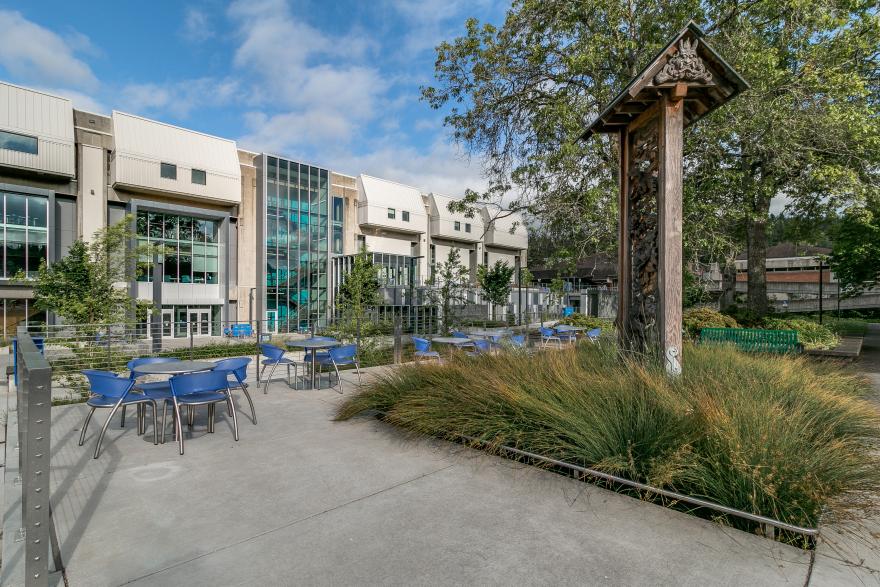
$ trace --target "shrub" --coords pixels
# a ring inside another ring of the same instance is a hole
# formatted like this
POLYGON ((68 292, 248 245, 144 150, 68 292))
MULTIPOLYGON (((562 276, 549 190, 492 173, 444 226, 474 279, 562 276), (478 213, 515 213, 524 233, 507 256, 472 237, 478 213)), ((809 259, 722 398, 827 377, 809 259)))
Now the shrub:
POLYGON ((559 321, 559 324, 590 328, 600 328, 604 332, 608 332, 614 330, 614 324, 613 320, 595 317, 579 313, 575 313, 559 321))
POLYGON ((700 307, 687 310, 683 313, 683 325, 688 336, 692 338, 698 337, 702 328, 739 328, 740 326, 735 319, 730 316, 721 313, 709 307, 700 307))
POLYGON ((798 333, 798 341, 807 349, 825 349, 832 348, 837 345, 839 341, 839 337, 827 327, 811 320, 803 318, 764 318, 762 326, 765 328, 779 330, 796 330, 798 333))
MULTIPOLYGON (((829 364, 814 364, 804 358, 744 354, 734 349, 685 345, 682 376, 670 380, 660 368, 619 358, 615 346, 601 344, 525 356, 504 354, 471 358, 455 355, 443 364, 406 365, 385 374, 340 406, 336 418, 344 420, 366 410, 380 410, 388 422, 414 432, 460 441, 463 434, 478 439, 485 450, 506 445, 714 501, 738 509, 813 528, 823 508, 859 514, 880 482, 880 457, 875 451, 880 438, 880 415, 874 405, 862 398, 872 390, 865 380, 829 364)), ((750 531, 754 525, 736 517, 720 520, 750 531)))

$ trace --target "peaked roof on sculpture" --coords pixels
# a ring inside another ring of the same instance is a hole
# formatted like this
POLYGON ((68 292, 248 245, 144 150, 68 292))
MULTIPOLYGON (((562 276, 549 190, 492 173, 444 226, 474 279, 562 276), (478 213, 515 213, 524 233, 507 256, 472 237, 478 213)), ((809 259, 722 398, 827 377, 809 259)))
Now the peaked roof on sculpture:
POLYGON ((580 139, 587 139, 594 133, 614 133, 626 127, 656 103, 662 89, 685 85, 687 92, 685 98, 685 126, 691 124, 747 89, 749 85, 704 39, 705 33, 692 21, 680 31, 630 83, 623 91, 618 94, 581 135, 580 139))

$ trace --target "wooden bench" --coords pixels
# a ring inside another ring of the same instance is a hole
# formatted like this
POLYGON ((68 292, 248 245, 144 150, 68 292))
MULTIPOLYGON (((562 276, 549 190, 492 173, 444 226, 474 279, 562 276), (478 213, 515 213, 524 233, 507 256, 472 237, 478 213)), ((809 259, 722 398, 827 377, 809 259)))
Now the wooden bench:
POLYGON ((700 344, 735 344, 741 351, 752 352, 783 353, 799 353, 803 351, 803 345, 798 342, 798 332, 794 330, 776 330, 733 328, 703 328, 700 333, 700 344))

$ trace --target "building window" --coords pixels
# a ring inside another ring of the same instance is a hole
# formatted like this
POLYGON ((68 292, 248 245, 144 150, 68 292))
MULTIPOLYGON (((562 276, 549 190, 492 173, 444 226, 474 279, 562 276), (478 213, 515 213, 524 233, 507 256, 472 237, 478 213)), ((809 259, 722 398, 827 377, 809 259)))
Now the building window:
POLYGON ((160 163, 160 173, 161 177, 166 179, 177 180, 177 166, 174 164, 166 163, 162 162, 164 163, 160 163))
POLYGON ((5 131, 0 131, 0 148, 34 155, 38 155, 38 138, 5 131))
POLYGON ((332 209, 331 252, 334 254, 342 254, 344 246, 343 240, 344 214, 344 199, 341 197, 333 197, 332 204, 332 209))
POLYGON ((389 219, 395 219, 396 217, 396 210, 393 208, 388 208, 387 215, 389 219))
POLYGON ((465 226, 465 232, 470 233, 471 231, 471 225, 470 223, 466 223, 465 226))
POLYGON ((44 197, 10 193, 3 193, 2 198, 3 212, 0 233, 3 237, 3 275, 7 278, 12 278, 21 273, 34 278, 42 261, 47 261, 48 243, 48 199, 44 197))
POLYGON ((409 211, 402 211, 401 215, 402 221, 407 222, 411 221, 410 220, 410 215, 409 211))
MULTIPOLYGON (((219 260, 220 256, 219 233, 219 221, 151 212, 139 211, 136 220, 136 229, 139 245, 151 244, 165 249, 165 256, 163 265, 165 282, 188 284, 192 283, 207 284, 219 284, 219 260)), ((150 258, 141 258, 138 263, 137 281, 152 281, 152 264, 150 258)))
POLYGON ((206 171, 197 169, 191 169, 191 183, 201 185, 206 185, 206 171))
POLYGON ((458 221, 454 221, 454 230, 456 231, 460 231, 461 229, 461 223, 458 221))

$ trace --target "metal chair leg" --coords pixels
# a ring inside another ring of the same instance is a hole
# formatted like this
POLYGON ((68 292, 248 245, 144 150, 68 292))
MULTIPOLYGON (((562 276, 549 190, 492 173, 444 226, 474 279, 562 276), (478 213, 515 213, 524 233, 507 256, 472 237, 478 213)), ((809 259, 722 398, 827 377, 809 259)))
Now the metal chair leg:
POLYGON ((268 378, 266 378, 264 388, 264 394, 268 394, 268 386, 275 371, 277 369, 278 363, 276 362, 273 366, 268 378))
POLYGON ((164 444, 165 442, 166 426, 167 418, 167 414, 168 400, 163 401, 162 427, 161 432, 161 443, 164 444))
MULTIPOLYGON (((334 362, 333 366, 336 374, 338 386, 339 388, 338 393, 341 394, 343 393, 343 385, 338 367, 334 362)), ((328 373, 328 377, 329 379, 329 375, 328 373)))
POLYGON ((126 406, 123 406, 122 408, 120 426, 122 428, 124 428, 125 424, 126 410, 126 406))
POLYGON ((195 413, 194 406, 189 406, 187 407, 188 411, 188 419, 187 424, 190 429, 192 429, 194 425, 194 421, 195 413))
POLYGON ((79 441, 79 446, 82 446, 84 444, 85 436, 90 420, 96 410, 96 407, 91 407, 89 412, 86 417, 84 424, 83 424, 79 441))
POLYGON ((232 405, 232 413, 233 423, 234 437, 235 441, 239 441, 239 434, 237 418, 237 414, 235 409, 234 402, 232 405))
POLYGON ((208 422, 207 429, 208 433, 214 433, 214 423, 216 404, 208 404, 208 422))
POLYGON ((93 459, 97 459, 99 455, 100 448, 103 438, 110 423, 117 410, 118 410, 124 398, 122 398, 113 407, 110 414, 106 420, 103 426, 97 441, 94 455, 93 459))
POLYGON ((158 435, 158 406, 155 400, 151 403, 152 407, 153 420, 154 438, 154 445, 158 445, 159 436, 158 435))
POLYGON ((252 421, 255 426, 257 422, 254 405, 251 397, 247 389, 247 384, 242 384, 241 388, 249 404, 251 410, 252 416, 252 421))
POLYGON ((179 448, 179 454, 182 455, 184 454, 184 444, 182 430, 182 418, 181 418, 179 405, 175 398, 174 405, 176 424, 176 431, 179 448))

